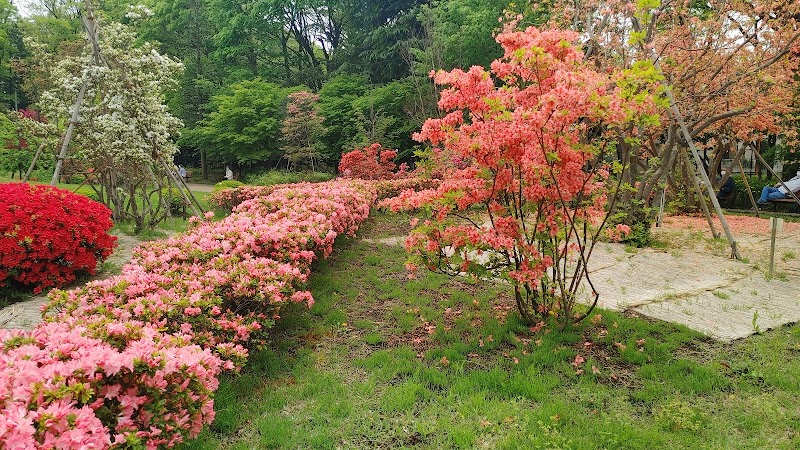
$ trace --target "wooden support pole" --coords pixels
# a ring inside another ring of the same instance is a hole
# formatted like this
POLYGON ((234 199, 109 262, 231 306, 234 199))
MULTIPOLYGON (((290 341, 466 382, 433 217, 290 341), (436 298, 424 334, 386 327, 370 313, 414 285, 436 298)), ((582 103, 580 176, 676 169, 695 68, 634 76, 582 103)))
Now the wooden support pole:
POLYGON ((771 241, 770 256, 768 273, 768 277, 770 280, 773 276, 774 266, 774 261, 776 241, 776 237, 778 225, 780 219, 776 217, 772 217, 770 220, 771 224, 771 241))
POLYGON ((716 229, 707 204, 705 197, 698 180, 697 174, 687 156, 685 152, 680 152, 683 164, 685 164, 687 171, 691 173, 692 182, 696 192, 699 197, 703 211, 713 235, 714 239, 720 236, 718 231, 716 229))
POLYGON ((191 206, 194 214, 199 218, 203 218, 203 210, 199 203, 183 181, 179 181, 177 176, 164 159, 163 156, 159 156, 159 159, 162 164, 162 166, 170 180, 171 180, 181 194, 185 203, 191 206))
MULTIPOLYGON (((56 165, 50 185, 54 186, 58 182, 68 148, 75 126, 79 119, 79 115, 83 99, 87 91, 89 79, 89 68, 85 68, 82 75, 82 84, 71 113, 71 117, 61 146, 56 165)), ((90 66, 98 64, 100 60, 99 49, 97 42, 97 29, 90 0, 85 0, 86 15, 83 20, 84 28, 93 47, 92 62, 90 66)))
POLYGON ((741 161, 737 161, 740 172, 741 173, 743 182, 748 192, 748 196, 755 212, 756 217, 760 217, 758 206, 754 198, 753 193, 743 169, 741 161))
POLYGON ((47 142, 44 138, 42 142, 39 146, 36 153, 35 153, 31 163, 22 181, 26 182, 28 181, 43 150, 47 142))

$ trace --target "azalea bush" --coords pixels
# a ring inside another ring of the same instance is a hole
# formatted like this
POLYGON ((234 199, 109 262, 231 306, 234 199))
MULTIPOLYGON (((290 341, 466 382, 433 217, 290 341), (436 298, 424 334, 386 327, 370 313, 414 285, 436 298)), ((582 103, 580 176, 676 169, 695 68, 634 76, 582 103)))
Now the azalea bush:
POLYGON ((195 218, 188 233, 139 247, 121 275, 68 291, 53 290, 44 311, 47 320, 31 332, 0 330, 0 448, 169 448, 196 434, 214 418, 213 397, 221 370, 236 371, 246 363, 249 349, 267 344, 267 333, 286 302, 314 303, 310 292, 303 289, 313 260, 329 255, 338 234, 354 234, 377 198, 373 184, 350 180, 338 180, 327 183, 275 186, 240 203, 231 215, 216 223, 195 218))
POLYGON ((369 146, 360 149, 356 149, 343 155, 340 161, 338 169, 340 174, 344 177, 371 180, 391 179, 401 177, 406 175, 406 166, 402 164, 399 170, 394 161, 397 156, 397 151, 383 148, 381 144, 374 143, 369 146))
POLYGON ((205 424, 214 419, 213 394, 218 384, 219 360, 208 351, 189 343, 186 337, 161 334, 154 325, 123 321, 85 326, 68 323, 47 323, 30 332, 0 329, 0 449, 146 448, 151 449, 169 447, 196 436, 205 424))
POLYGON ((281 306, 289 302, 313 303, 312 295, 303 289, 313 259, 330 255, 336 235, 355 233, 360 223, 366 219, 375 197, 375 190, 366 183, 339 180, 327 183, 277 186, 264 190, 235 207, 233 213, 219 222, 197 221, 187 233, 165 240, 146 244, 136 249, 133 261, 120 276, 91 283, 83 288, 67 292, 54 291, 45 311, 56 313, 47 320, 60 321, 75 317, 105 316, 108 320, 138 320, 157 325, 160 329, 189 336, 194 343, 213 350, 222 358, 226 369, 237 370, 246 362, 248 349, 265 344, 268 330, 279 315, 281 306))
POLYGON ((590 282, 587 263, 607 217, 607 202, 617 191, 606 183, 611 169, 603 161, 622 137, 618 130, 635 130, 658 121, 649 88, 659 79, 645 63, 635 70, 607 74, 596 71, 582 56, 577 33, 555 30, 541 31, 533 27, 517 32, 512 21, 497 38, 505 55, 492 63, 490 71, 476 66, 466 72, 458 69, 433 73, 435 83, 444 86, 438 106, 446 115, 427 120, 414 139, 432 144, 432 159, 444 178, 439 188, 406 193, 382 203, 396 210, 421 208, 431 213, 429 219, 417 224, 405 243, 414 256, 409 266, 412 270, 419 265, 454 275, 465 272, 480 277, 502 277, 513 285, 516 303, 522 317, 532 323, 555 315, 563 324, 586 316, 573 314, 581 289, 587 289, 595 305, 598 298, 590 282))
POLYGON ((77 275, 83 273, 94 274, 98 263, 111 255, 116 242, 116 237, 109 235, 108 230, 112 227, 111 212, 107 207, 84 196, 50 186, 29 185, 24 183, 0 183, 0 287, 14 283, 30 288, 37 294, 46 288, 65 285, 75 280, 77 275))

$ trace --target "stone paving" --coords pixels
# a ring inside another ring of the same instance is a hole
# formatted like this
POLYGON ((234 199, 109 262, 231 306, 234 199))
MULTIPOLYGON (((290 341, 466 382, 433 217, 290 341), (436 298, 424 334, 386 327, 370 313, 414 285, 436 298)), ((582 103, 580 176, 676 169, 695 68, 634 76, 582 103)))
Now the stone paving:
MULTIPOLYGON (((667 249, 632 249, 616 244, 601 243, 596 246, 589 263, 591 280, 600 295, 598 305, 607 309, 632 312, 657 319, 681 324, 714 338, 725 341, 743 338, 757 332, 800 321, 800 233, 779 233, 775 262, 775 275, 771 280, 766 277, 769 249, 769 238, 762 235, 742 235, 736 237, 742 255, 746 262, 737 261, 727 257, 730 252, 726 242, 711 240, 708 232, 692 232, 669 230, 654 230, 655 234, 670 244, 667 249)), ((388 237, 371 241, 385 245, 403 245, 404 238, 388 237)), ((586 288, 581 295, 588 301, 590 289, 586 288)))

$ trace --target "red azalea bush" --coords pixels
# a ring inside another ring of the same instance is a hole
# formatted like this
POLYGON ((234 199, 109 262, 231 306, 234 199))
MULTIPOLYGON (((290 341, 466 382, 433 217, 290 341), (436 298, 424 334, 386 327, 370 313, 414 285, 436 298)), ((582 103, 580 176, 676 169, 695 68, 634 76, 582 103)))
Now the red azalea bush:
POLYGON ((213 394, 218 385, 219 360, 208 351, 189 344, 185 337, 161 334, 153 325, 121 321, 87 327, 73 323, 46 323, 31 332, 0 330, 0 449, 57 449, 156 448, 170 447, 198 434, 204 425, 214 419, 213 394))
POLYGON ((378 142, 371 145, 360 149, 356 149, 343 155, 338 168, 339 172, 343 177, 370 180, 377 180, 398 178, 406 175, 406 169, 405 165, 401 165, 399 172, 395 173, 397 166, 393 161, 397 156, 396 150, 384 149, 378 142))
POLYGON ((97 263, 111 255, 117 238, 106 233, 112 227, 111 212, 107 207, 84 196, 50 186, 30 185, 23 183, 0 183, 0 288, 12 281, 34 289, 36 294, 45 288, 65 285, 75 280, 79 272, 95 273, 97 263))

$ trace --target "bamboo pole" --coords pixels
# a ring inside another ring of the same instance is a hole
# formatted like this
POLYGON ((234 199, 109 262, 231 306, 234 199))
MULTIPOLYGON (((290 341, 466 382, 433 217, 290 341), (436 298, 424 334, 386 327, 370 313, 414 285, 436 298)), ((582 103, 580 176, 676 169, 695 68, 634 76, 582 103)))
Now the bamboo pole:
POLYGON ((22 181, 26 182, 29 180, 33 170, 47 142, 44 138, 37 150, 27 171, 22 181))
POLYGON ((86 12, 83 23, 89 39, 92 44, 92 62, 89 67, 84 70, 82 76, 82 84, 72 111, 70 120, 68 124, 57 160, 56 165, 50 185, 55 186, 59 179, 68 148, 75 126, 79 119, 79 115, 83 100, 88 87, 89 77, 89 68, 100 61, 99 46, 97 43, 97 29, 90 1, 86 0, 85 4, 86 12))
POLYGON ((202 218, 203 214, 202 208, 199 203, 183 181, 179 181, 173 170, 172 171, 164 159, 162 155, 158 157, 168 177, 175 185, 187 204, 192 208, 193 212, 197 217, 202 218), (183 183, 183 190, 181 187, 181 183, 183 183))
POLYGON ((697 174, 690 162, 685 152, 681 152, 682 160, 691 176, 695 190, 699 197, 703 211, 713 235, 714 239, 720 236, 718 231, 716 229, 707 204, 705 196, 702 191, 701 187, 697 178, 697 174))
MULTIPOLYGON (((693 156, 696 162, 698 171, 706 185, 706 189, 716 213, 719 218, 724 231, 731 247, 731 256, 737 260, 741 259, 736 242, 728 224, 712 186, 709 178, 705 170, 702 166, 702 160, 693 141, 691 134, 688 129, 669 86, 665 86, 665 91, 670 103, 671 108, 675 117, 678 121, 681 130, 693 156)), ((653 65, 660 71, 660 66, 656 60, 653 65)))
POLYGON ((743 182, 748 192, 748 196, 755 212, 756 217, 760 217, 758 206, 754 198, 752 190, 745 174, 742 166, 741 161, 737 161, 740 172, 741 173, 743 182))

